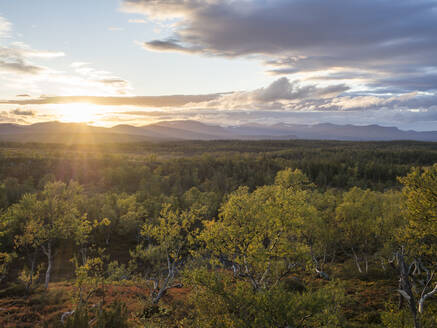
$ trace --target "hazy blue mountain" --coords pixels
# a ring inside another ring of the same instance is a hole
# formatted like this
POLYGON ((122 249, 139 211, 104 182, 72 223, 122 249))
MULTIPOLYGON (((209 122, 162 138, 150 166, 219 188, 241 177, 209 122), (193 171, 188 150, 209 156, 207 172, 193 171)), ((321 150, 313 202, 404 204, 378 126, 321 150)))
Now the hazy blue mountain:
POLYGON ((152 141, 191 140, 215 140, 238 139, 252 140, 271 139, 310 139, 333 140, 371 141, 407 140, 430 141, 437 142, 437 131, 421 132, 411 130, 404 131, 394 127, 385 127, 377 125, 358 126, 352 125, 337 125, 328 123, 313 125, 305 125, 280 123, 275 125, 247 124, 236 126, 223 127, 218 125, 212 125, 190 120, 191 121, 166 121, 138 127, 129 125, 118 125, 111 128, 96 127, 78 123, 45 122, 31 125, 6 124, 0 124, 0 141, 71 143, 102 143, 152 141))

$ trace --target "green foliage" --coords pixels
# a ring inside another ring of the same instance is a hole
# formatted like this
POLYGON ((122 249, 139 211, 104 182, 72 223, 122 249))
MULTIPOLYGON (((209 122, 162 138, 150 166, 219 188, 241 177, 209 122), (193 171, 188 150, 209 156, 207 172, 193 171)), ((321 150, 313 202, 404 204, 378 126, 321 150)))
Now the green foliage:
POLYGON ((26 266, 24 266, 18 277, 18 279, 21 283, 25 285, 27 290, 30 292, 36 288, 37 287, 38 279, 40 278, 43 267, 41 265, 35 270, 30 269, 26 266))
POLYGON ((217 193, 213 192, 201 192, 197 187, 193 187, 187 191, 182 195, 182 201, 184 208, 189 209, 201 215, 206 219, 210 219, 216 216, 220 203, 220 197, 217 193))
POLYGON ((269 290, 254 291, 247 282, 234 280, 229 274, 204 270, 199 270, 192 273, 189 278, 190 282, 196 286, 190 298, 190 304, 193 308, 191 323, 192 327, 230 328, 281 327, 342 327, 342 320, 340 308, 344 301, 343 290, 334 284, 314 291, 299 292, 286 290, 280 285, 269 290))
POLYGON ((57 325, 58 328, 129 328, 130 326, 128 322, 128 313, 126 307, 123 303, 116 301, 107 308, 101 309, 99 308, 94 315, 94 319, 90 319, 90 311, 87 307, 83 306, 79 307, 72 315, 67 318, 63 324, 62 323, 57 325))
POLYGON ((402 226, 402 219, 400 216, 400 207, 399 196, 393 192, 382 193, 369 190, 364 190, 354 187, 349 191, 344 193, 341 203, 336 207, 336 218, 339 231, 341 235, 340 240, 343 248, 348 250, 355 260, 359 271, 361 272, 360 260, 364 260, 367 270, 369 258, 375 254, 393 239, 394 231, 402 226))
MULTIPOLYGON (((406 222, 404 229, 398 229, 395 235, 399 246, 394 258, 398 261, 398 269, 400 278, 398 291, 408 307, 411 321, 416 328, 425 327, 433 327, 437 324, 435 315, 435 304, 432 304, 432 298, 437 292, 437 283, 435 278, 437 246, 437 163, 430 167, 422 169, 417 168, 412 170, 406 177, 398 179, 403 183, 404 187, 402 191, 404 203, 403 212, 406 222), (430 311, 429 307, 434 307, 434 311, 430 311)), ((394 316, 393 320, 403 318, 405 314, 401 312, 387 312, 386 317, 394 316)))
POLYGON ((419 256, 424 256, 430 261, 434 261, 437 250, 437 163, 430 167, 422 169, 417 168, 413 170, 405 177, 399 179, 404 186, 402 193, 404 197, 404 214, 408 222, 405 230, 399 232, 399 238, 401 243, 409 247, 413 252, 419 256))
POLYGON ((101 291, 102 299, 103 304, 105 295, 104 292, 106 281, 106 263, 108 259, 108 256, 104 255, 104 249, 98 249, 94 257, 88 257, 84 263, 80 265, 78 259, 73 259, 75 266, 75 285, 77 292, 75 299, 78 308, 80 308, 84 305, 87 305, 90 298, 92 296, 99 290, 101 291))
MULTIPOLYGON (((61 241, 70 240, 82 240, 86 238, 84 235, 88 234, 90 225, 85 215, 79 211, 78 206, 81 199, 83 190, 80 185, 73 181, 67 185, 61 182, 51 182, 44 186, 43 191, 37 194, 28 194, 24 195, 20 202, 10 207, 5 215, 4 221, 10 232, 14 233, 15 245, 19 252, 25 253, 29 258, 31 253, 35 254, 32 260, 32 267, 34 267, 37 249, 41 248, 46 256, 48 261, 45 283, 47 289, 50 280, 50 276, 52 268, 53 251, 61 241)), ((34 274, 33 270, 30 271, 30 278, 34 274)))
POLYGON ((283 188, 288 189, 302 190, 312 188, 316 186, 312 183, 311 183, 309 179, 302 171, 298 169, 293 170, 290 168, 278 172, 275 178, 275 184, 283 188))
POLYGON ((135 249, 130 251, 130 259, 129 266, 131 270, 136 272, 146 279, 159 279, 162 273, 163 269, 167 264, 167 260, 165 250, 161 246, 157 246, 151 245, 146 246, 138 244, 135 249))
POLYGON ((114 236, 121 236, 129 238, 135 238, 139 232, 144 219, 148 214, 147 209, 137 201, 137 197, 134 195, 110 193, 96 195, 87 200, 84 205, 89 216, 102 223, 96 226, 94 234, 96 240, 103 240, 107 246, 114 236))
POLYGON ((100 312, 98 314, 95 327, 98 328, 129 328, 128 319, 128 314, 125 304, 118 302, 116 302, 111 305, 111 307, 100 312))
MULTIPOLYGON (((414 327, 414 323, 411 314, 407 308, 399 309, 397 305, 391 303, 387 303, 386 308, 381 314, 381 318, 383 327, 388 328, 409 328, 414 327)), ((437 326, 437 317, 436 313, 437 308, 436 304, 432 304, 425 312, 421 317, 421 328, 433 328, 437 326)))
POLYGON ((19 201, 22 196, 27 193, 34 191, 34 188, 30 179, 28 179, 22 183, 15 177, 7 177, 0 185, 0 209, 4 209, 13 204, 19 201))
POLYGON ((15 241, 17 248, 24 247, 36 248, 46 244, 51 241, 54 242, 61 239, 68 239, 73 236, 85 233, 89 230, 83 227, 89 224, 84 216, 77 210, 77 203, 81 196, 82 190, 78 183, 72 182, 68 185, 58 182, 47 184, 41 193, 37 194, 28 194, 24 195, 20 202, 12 206, 5 215, 5 221, 9 223, 10 229, 16 233, 15 241))
POLYGON ((335 211, 340 200, 341 194, 332 190, 327 190, 326 192, 322 192, 315 190, 309 195, 308 202, 316 209, 311 217, 304 221, 300 227, 301 240, 310 248, 311 261, 316 270, 322 271, 325 264, 328 260, 332 261, 335 257, 340 248, 340 242, 342 238, 335 219, 335 211))
MULTIPOLYGON (((227 261, 232 263, 234 270, 239 276, 251 281, 255 289, 262 287, 267 288, 275 284, 288 273, 292 270, 296 262, 302 262, 304 257, 308 255, 308 248, 301 241, 301 228, 305 222, 315 216, 316 209, 307 202, 309 193, 296 186, 288 188, 276 185, 259 187, 253 193, 249 193, 248 188, 242 187, 230 195, 220 210, 220 219, 216 222, 206 222, 207 226, 201 237, 209 251, 218 259, 223 258, 227 261)), ((295 172, 299 177, 301 172, 295 172)))
POLYGON ((0 283, 4 282, 3 281, 7 276, 9 267, 15 256, 15 254, 10 254, 2 252, 0 252, 0 283))
POLYGON ((195 243, 197 234, 199 233, 200 225, 199 219, 196 213, 192 211, 185 211, 175 210, 169 205, 165 205, 162 210, 157 224, 153 223, 144 223, 141 234, 145 237, 151 239, 153 243, 160 246, 165 252, 167 256, 171 257, 172 261, 178 262, 185 258, 189 253, 193 243, 195 243))
POLYGON ((127 268, 125 264, 119 264, 118 261, 113 261, 108 264, 107 271, 107 276, 109 281, 120 281, 127 280, 131 278, 131 273, 129 269, 127 268))

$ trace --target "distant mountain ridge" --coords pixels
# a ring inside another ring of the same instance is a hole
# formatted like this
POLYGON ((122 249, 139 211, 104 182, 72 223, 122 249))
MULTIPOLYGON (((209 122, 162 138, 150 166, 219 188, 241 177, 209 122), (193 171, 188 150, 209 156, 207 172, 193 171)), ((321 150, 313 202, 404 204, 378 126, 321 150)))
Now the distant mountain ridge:
POLYGON ((362 141, 376 141, 409 140, 437 142, 437 131, 420 132, 412 130, 406 131, 393 127, 385 127, 377 125, 358 126, 354 125, 339 125, 327 123, 312 125, 291 124, 281 123, 272 125, 254 124, 247 124, 224 127, 217 125, 212 125, 190 120, 183 121, 165 121, 143 126, 119 125, 109 128, 91 126, 81 123, 46 122, 29 125, 22 125, 7 123, 0 124, 0 141, 29 142, 56 143, 119 143, 149 141, 208 140, 255 140, 274 139, 278 140, 297 139, 339 140, 362 141))

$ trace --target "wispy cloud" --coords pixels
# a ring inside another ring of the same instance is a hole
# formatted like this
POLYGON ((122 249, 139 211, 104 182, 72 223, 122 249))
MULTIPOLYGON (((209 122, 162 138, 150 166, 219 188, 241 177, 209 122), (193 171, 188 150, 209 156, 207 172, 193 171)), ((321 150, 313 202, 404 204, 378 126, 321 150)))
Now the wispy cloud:
POLYGON ((33 49, 29 46, 21 42, 14 42, 7 46, 0 46, 0 72, 6 72, 18 74, 29 74, 33 75, 41 73, 47 69, 43 66, 37 65, 31 62, 31 58, 55 58, 64 56, 64 52, 54 52, 50 51, 33 49))
POLYGON ((89 103, 106 106, 126 106, 149 107, 174 107, 183 106, 192 103, 199 103, 212 100, 221 96, 220 94, 211 94, 209 95, 181 95, 159 96, 145 96, 123 97, 119 97, 79 96, 66 96, 46 97, 11 100, 4 100, 0 101, 0 104, 29 105, 62 104, 83 103, 89 103))
POLYGON ((129 19, 128 21, 129 23, 138 24, 147 24, 147 21, 143 19, 129 19))
POLYGON ((108 88, 118 94, 128 94, 132 88, 127 80, 121 78, 117 76, 110 72, 103 70, 99 70, 92 67, 90 63, 80 62, 75 62, 70 65, 80 77, 91 83, 97 84, 102 86, 108 88))
POLYGON ((34 116, 35 114, 35 112, 31 110, 25 110, 21 109, 17 108, 19 109, 15 109, 9 112, 12 114, 18 116, 34 116))
POLYGON ((0 17, 0 38, 8 37, 10 32, 12 28, 12 24, 5 18, 1 16, 0 17))
POLYGON ((108 30, 111 31, 122 31, 125 29, 121 27, 108 27, 108 30))
MULTIPOLYGON (((88 94, 103 95, 125 95, 129 94, 132 88, 129 82, 119 76, 108 71, 93 68, 90 63, 80 62, 74 62, 63 70, 53 68, 53 61, 61 57, 65 57, 64 51, 56 51, 41 49, 36 49, 25 43, 16 41, 11 37, 6 40, 10 42, 0 44, 0 83, 13 92, 29 95, 30 94, 45 94, 45 93, 70 95, 75 94, 84 95, 88 94)), ((6 35, 10 36, 12 24, 0 16, 0 37, 6 35)))

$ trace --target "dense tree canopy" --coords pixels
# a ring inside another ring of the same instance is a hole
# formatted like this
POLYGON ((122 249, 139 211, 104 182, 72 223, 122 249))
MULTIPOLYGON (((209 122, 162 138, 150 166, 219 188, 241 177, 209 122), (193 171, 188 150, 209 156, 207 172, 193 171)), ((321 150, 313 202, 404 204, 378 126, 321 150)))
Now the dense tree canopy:
POLYGON ((0 323, 3 325, 1 295, 38 295, 43 290, 46 298, 61 283, 70 284, 72 303, 68 311, 50 319, 63 327, 81 327, 98 322, 103 328, 110 320, 124 326, 128 317, 139 326, 217 327, 434 327, 437 322, 437 279, 437 151, 433 144, 411 143, 349 143, 290 141, 236 142, 230 141, 130 145, 119 148, 90 148, 86 146, 63 149, 41 145, 3 145, 0 160, 0 323), (128 314, 122 305, 115 303, 108 307, 106 295, 118 288, 135 289, 135 310, 128 314))

